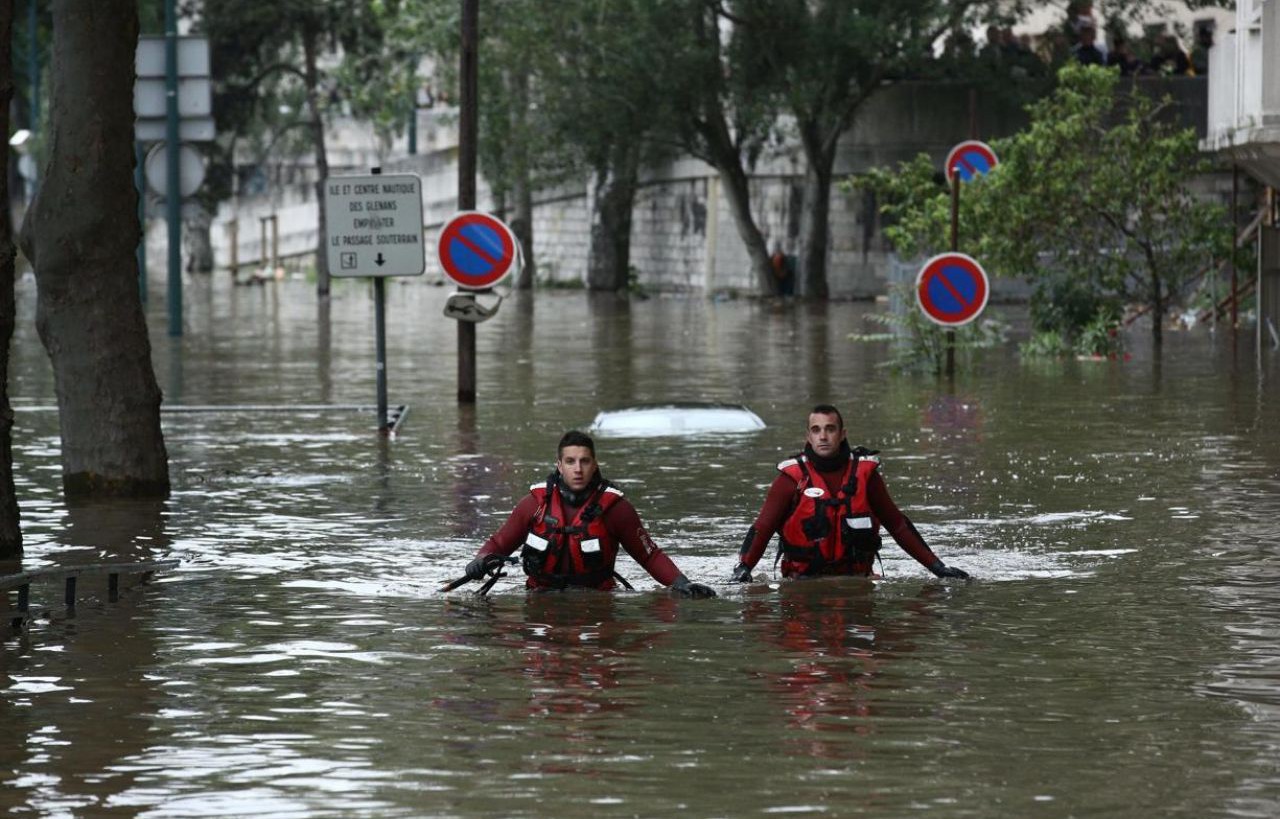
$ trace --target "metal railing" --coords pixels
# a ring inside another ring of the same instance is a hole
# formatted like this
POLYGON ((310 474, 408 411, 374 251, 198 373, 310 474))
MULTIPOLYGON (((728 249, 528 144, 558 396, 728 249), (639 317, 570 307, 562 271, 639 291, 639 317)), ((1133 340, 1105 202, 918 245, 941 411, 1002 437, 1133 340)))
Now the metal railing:
POLYGON ((145 562, 98 564, 40 569, 0 576, 0 592, 8 592, 17 588, 17 604, 7 613, 12 627, 16 629, 33 616, 31 607, 30 588, 33 581, 46 580, 63 581, 64 591, 63 603, 66 609, 74 609, 76 600, 79 577, 107 577, 107 592, 110 603, 119 600, 120 579, 122 575, 142 575, 142 582, 146 582, 157 571, 175 567, 180 563, 176 560, 145 562))

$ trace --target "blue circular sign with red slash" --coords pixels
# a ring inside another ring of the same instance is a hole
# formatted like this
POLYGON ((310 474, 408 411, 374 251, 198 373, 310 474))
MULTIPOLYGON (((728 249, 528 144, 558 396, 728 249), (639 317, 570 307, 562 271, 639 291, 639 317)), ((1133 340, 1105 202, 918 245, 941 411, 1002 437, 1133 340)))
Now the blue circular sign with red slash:
POLYGON ((952 183, 955 176, 959 176, 962 182, 969 182, 990 172, 1000 163, 992 147, 983 142, 974 139, 957 144, 948 154, 944 167, 948 183, 952 183))
POLYGON ((441 231, 438 244, 438 256, 443 272, 459 286, 465 289, 486 289, 500 281, 517 266, 518 258, 517 244, 511 231, 501 220, 483 212, 470 211, 457 214, 446 223, 441 231))
POLYGON ((970 256, 960 253, 944 253, 929 259, 918 273, 915 290, 918 304, 928 318, 938 324, 949 327, 958 327, 973 321, 985 308, 989 294, 988 278, 980 264, 970 256))

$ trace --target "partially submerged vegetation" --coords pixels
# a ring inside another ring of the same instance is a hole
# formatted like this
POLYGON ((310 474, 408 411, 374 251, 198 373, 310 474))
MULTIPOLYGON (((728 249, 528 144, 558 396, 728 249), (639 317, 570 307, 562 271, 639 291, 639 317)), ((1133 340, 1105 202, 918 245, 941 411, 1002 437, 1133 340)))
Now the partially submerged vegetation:
MULTIPOLYGON (((965 185, 960 198, 959 226, 962 250, 976 257, 992 276, 1025 277, 1031 282, 1032 340, 1022 348, 1029 355, 1111 355, 1119 352, 1121 323, 1127 306, 1137 306, 1149 313, 1154 343, 1159 347, 1170 310, 1187 302, 1189 285, 1229 252, 1231 237, 1223 207, 1192 195, 1187 183, 1210 167, 1199 153, 1194 130, 1172 126, 1165 115, 1169 100, 1153 100, 1135 87, 1123 88, 1117 71, 1097 67, 1067 66, 1059 72, 1059 85, 1051 95, 1028 106, 1031 122, 1022 132, 992 143, 1002 162, 994 172, 965 185)), ((881 212, 893 222, 884 232, 903 257, 926 257, 948 247, 950 192, 929 156, 922 155, 894 170, 880 169, 846 184, 874 190, 884 203, 881 212)))

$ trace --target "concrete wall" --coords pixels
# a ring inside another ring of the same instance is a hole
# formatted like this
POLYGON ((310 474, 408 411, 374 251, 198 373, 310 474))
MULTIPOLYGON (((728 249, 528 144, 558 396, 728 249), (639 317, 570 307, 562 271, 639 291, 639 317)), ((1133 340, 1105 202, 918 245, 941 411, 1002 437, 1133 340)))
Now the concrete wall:
MULTIPOLYGON (((644 172, 633 215, 631 262, 646 289, 676 291, 756 291, 745 247, 740 240, 716 173, 700 161, 686 158, 644 172)), ((1019 107, 1001 96, 972 97, 966 86, 901 82, 875 95, 841 141, 836 164, 837 178, 907 160, 924 151, 940 165, 948 150, 975 130, 980 138, 993 138, 1016 131, 1027 121, 1019 107)), ((281 256, 309 259, 317 244, 315 192, 309 183, 273 188, 264 196, 225 203, 214 222, 213 241, 218 266, 226 266, 231 258, 226 223, 239 222, 238 259, 242 266, 262 266, 264 257, 259 235, 259 217, 274 215, 279 223, 281 256)), ((835 298, 867 298, 882 294, 894 260, 880 230, 874 202, 863 192, 847 193, 837 188, 831 193, 830 291, 835 298)), ((585 182, 540 192, 535 199, 534 232, 539 277, 555 282, 581 282, 585 276, 590 226, 590 188, 585 182)), ((751 181, 752 209, 771 249, 776 241, 793 254, 798 248, 802 159, 795 140, 784 140, 762 156, 751 181)), ((411 172, 422 176, 428 255, 426 281, 442 279, 433 254, 435 232, 456 208, 457 147, 440 147, 430 152, 384 161, 384 173, 411 172)), ((1177 80, 1163 84, 1179 94, 1178 117, 1204 128, 1204 82, 1177 80)), ((1025 293, 1020 283, 997 283, 994 298, 1017 298, 1025 293)), ((163 224, 151 224, 157 253, 163 254, 163 224)), ((493 209, 492 199, 482 181, 479 193, 480 208, 493 209)), ((368 173, 367 167, 333 172, 368 173)))

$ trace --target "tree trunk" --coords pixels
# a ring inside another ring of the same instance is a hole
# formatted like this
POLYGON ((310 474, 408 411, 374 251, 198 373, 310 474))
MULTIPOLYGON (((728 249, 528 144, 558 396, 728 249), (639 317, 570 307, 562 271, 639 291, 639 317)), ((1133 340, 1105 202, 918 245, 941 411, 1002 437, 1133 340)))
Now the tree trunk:
MULTIPOLYGON (((11 216, 9 211, 8 154, 6 150, 0 158, 0 203, 5 208, 0 220, 0 559, 18 558, 23 554, 19 512, 13 481, 12 442, 13 413, 8 396, 8 364, 12 335, 15 327, 14 256, 11 216)), ((12 36, 13 0, 0 0, 0 133, 9 134, 9 107, 13 95, 11 46, 12 36)))
POLYGON ((514 207, 509 224, 520 246, 523 259, 523 266, 514 284, 516 289, 525 290, 531 289, 536 277, 536 266, 534 254, 534 235, 532 218, 533 200, 533 188, 530 178, 531 157, 529 144, 521 138, 528 128, 529 110, 529 81, 530 71, 527 66, 518 66, 516 71, 505 73, 504 80, 511 97, 512 133, 515 138, 511 141, 510 152, 512 176, 511 183, 514 207))
POLYGON ((741 165, 736 161, 716 166, 720 175, 737 231, 746 248, 754 275, 762 295, 773 295, 778 293, 778 284, 771 265, 765 239, 755 222, 750 210, 749 180, 741 165))
POLYGON ((1162 348, 1163 336, 1163 326, 1166 307, 1161 278, 1158 272, 1153 270, 1151 274, 1152 278, 1151 296, 1152 300, 1151 318, 1152 322, 1152 338, 1154 351, 1158 354, 1162 348))
POLYGON ((24 249, 34 268, 38 288, 37 329, 52 362, 59 413, 64 492, 69 498, 104 496, 165 497, 169 491, 167 459, 159 418, 161 395, 155 377, 139 291, 136 249, 141 234, 134 183, 133 87, 138 18, 135 0, 54 0, 53 9, 52 83, 50 96, 49 157, 38 193, 21 231, 24 249))
POLYGON ((310 129, 315 152, 316 172, 315 188, 318 218, 318 234, 315 261, 317 276, 317 296, 327 298, 330 293, 330 275, 327 264, 327 254, 324 245, 327 233, 327 219, 324 202, 324 182, 329 174, 325 141, 324 127, 319 98, 319 78, 317 64, 317 47, 318 33, 307 25, 303 32, 303 43, 305 63, 304 80, 310 117, 310 129))
POLYGON ((514 208, 510 224, 512 231, 520 245, 523 258, 523 265, 515 284, 517 289, 526 290, 531 289, 536 277, 536 264, 534 256, 533 205, 532 188, 526 170, 515 178, 513 190, 514 208))
POLYGON ((827 257, 829 238, 830 195, 836 143, 832 141, 828 145, 802 127, 802 140, 806 161, 801 211, 800 262, 800 294, 809 299, 827 299, 829 294, 827 278, 827 257))
POLYGON ((214 266, 211 232, 212 218, 208 210, 200 206, 193 217, 184 222, 185 232, 184 243, 189 251, 187 271, 195 273, 212 273, 214 266))
POLYGON ((590 290, 619 291, 627 288, 632 213, 638 178, 638 150, 635 146, 623 143, 614 145, 604 166, 597 168, 593 182, 595 189, 592 205, 591 238, 588 259, 587 285, 590 290))

